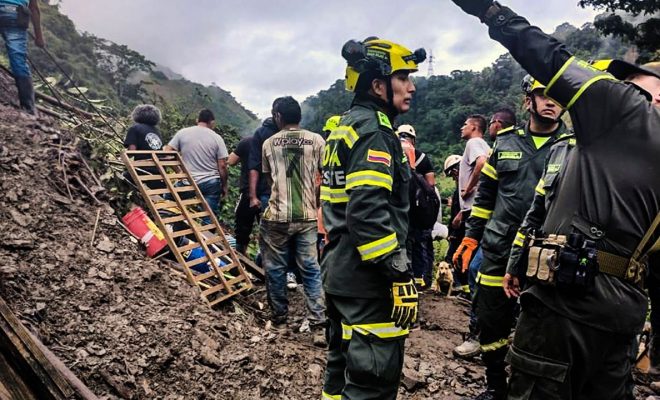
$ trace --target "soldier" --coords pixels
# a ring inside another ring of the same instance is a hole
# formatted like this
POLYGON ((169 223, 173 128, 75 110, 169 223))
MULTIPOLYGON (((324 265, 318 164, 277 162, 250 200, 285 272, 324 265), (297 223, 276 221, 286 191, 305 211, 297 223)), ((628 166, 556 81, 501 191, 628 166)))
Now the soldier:
POLYGON ((508 299, 502 289, 502 280, 505 274, 510 248, 518 227, 533 199, 535 188, 543 171, 544 162, 553 141, 565 132, 565 127, 559 118, 561 113, 560 107, 542 94, 543 85, 527 75, 521 84, 525 95, 525 107, 530 116, 529 122, 522 128, 510 128, 499 132, 492 153, 483 168, 478 191, 471 215, 467 222, 466 235, 453 257, 454 264, 458 264, 460 258, 462 271, 466 271, 474 250, 480 241, 483 257, 478 274, 474 305, 480 330, 479 339, 482 358, 486 365, 487 391, 478 399, 505 399, 507 383, 504 359, 506 354, 509 334, 514 323, 515 300, 508 299))
POLYGON ((660 222, 660 166, 657 159, 660 149, 660 77, 657 72, 618 60, 602 63, 604 71, 574 57, 562 43, 533 26, 510 9, 490 0, 452 0, 465 11, 480 18, 489 28, 489 35, 506 47, 514 58, 531 74, 548 85, 543 92, 567 109, 574 124, 576 146, 559 175, 554 197, 548 206, 542 229, 549 246, 531 250, 545 250, 545 265, 529 263, 531 269, 553 264, 554 274, 545 276, 534 275, 536 280, 520 295, 522 310, 513 344, 508 355, 512 369, 508 399, 632 399, 631 354, 635 354, 636 337, 646 319, 647 297, 639 285, 645 273, 647 254, 659 248, 657 227, 660 222))
POLYGON ((361 42, 351 40, 344 45, 341 55, 347 60, 346 89, 356 93, 350 110, 342 116, 338 127, 329 135, 324 153, 321 198, 323 202, 323 216, 329 239, 321 261, 329 324, 329 346, 325 379, 322 397, 326 399, 396 399, 404 355, 404 344, 409 325, 416 320, 418 298, 405 249, 408 232, 408 188, 411 172, 391 122, 394 117, 409 110, 415 87, 409 76, 426 57, 423 48, 413 52, 396 43, 371 37, 361 42))

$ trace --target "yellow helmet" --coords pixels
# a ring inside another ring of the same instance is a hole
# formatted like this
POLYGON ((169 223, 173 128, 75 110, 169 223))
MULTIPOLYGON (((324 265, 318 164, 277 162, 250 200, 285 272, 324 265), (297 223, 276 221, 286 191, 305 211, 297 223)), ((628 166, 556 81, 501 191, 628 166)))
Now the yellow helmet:
POLYGON ((339 126, 339 122, 341 117, 339 115, 335 115, 328 118, 322 130, 325 131, 331 131, 335 129, 339 126))
POLYGON ((523 79, 522 84, 521 82, 522 91, 523 91, 525 95, 529 95, 534 91, 538 89, 545 89, 546 86, 541 83, 530 75, 528 73, 523 79))
POLYGON ((401 45, 374 37, 369 37, 362 42, 351 40, 345 43, 342 49, 342 56, 347 62, 345 82, 346 90, 354 92, 361 81, 361 77, 371 80, 380 77, 387 77, 398 71, 407 71, 414 72, 418 70, 418 64, 426 60, 426 52, 422 47, 414 52, 401 45))

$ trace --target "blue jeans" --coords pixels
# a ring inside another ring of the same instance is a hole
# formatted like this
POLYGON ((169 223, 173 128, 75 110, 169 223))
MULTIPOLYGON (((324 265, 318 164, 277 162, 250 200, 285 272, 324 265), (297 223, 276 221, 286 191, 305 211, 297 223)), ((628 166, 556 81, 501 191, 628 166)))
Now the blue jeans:
POLYGON ((17 12, 15 6, 0 6, 0 33, 4 40, 12 72, 15 77, 30 77, 30 70, 27 61, 27 40, 28 36, 27 29, 21 28, 17 26, 17 12))
POLYGON ((412 236, 412 253, 411 258, 412 268, 415 280, 418 285, 423 281, 425 287, 430 287, 432 280, 433 258, 433 250, 430 230, 421 230, 412 228, 410 231, 410 236, 412 236))
MULTIPOLYGON (((220 207, 220 200, 222 192, 222 182, 220 178, 216 178, 197 184, 202 194, 210 208, 213 214, 219 219, 220 207)), ((211 222, 210 216, 202 218, 203 224, 210 224, 211 222)))
POLYGON ((297 265, 301 275, 310 324, 315 325, 325 324, 325 305, 323 299, 320 271, 316 249, 317 225, 315 221, 309 222, 278 222, 262 220, 260 226, 261 248, 265 272, 268 298, 274 321, 279 322, 286 320, 288 312, 288 300, 286 284, 286 277, 289 261, 289 251, 293 251, 297 265))
POLYGON ((472 334, 478 335, 479 331, 478 321, 476 309, 475 292, 477 288, 476 280, 478 272, 479 272, 483 257, 483 253, 480 246, 475 253, 472 260, 469 265, 468 274, 468 284, 470 288, 470 292, 472 296, 472 306, 470 311, 469 322, 469 329, 472 334))

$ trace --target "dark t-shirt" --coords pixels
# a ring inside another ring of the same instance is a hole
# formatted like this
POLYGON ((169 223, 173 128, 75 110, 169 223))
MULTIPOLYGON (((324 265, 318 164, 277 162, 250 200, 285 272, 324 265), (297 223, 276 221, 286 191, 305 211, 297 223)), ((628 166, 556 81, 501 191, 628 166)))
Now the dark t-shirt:
POLYGON ((423 176, 430 172, 434 172, 432 163, 427 155, 419 150, 415 149, 415 156, 416 162, 415 171, 423 176))
POLYGON ((136 145, 136 150, 143 151, 152 151, 161 150, 163 145, 162 140, 162 136, 156 127, 150 125, 139 123, 137 123, 130 127, 127 133, 124 143, 125 148, 127 148, 131 145, 136 145))
POLYGON ((245 194, 249 193, 249 173, 248 162, 253 139, 253 136, 249 136, 240 140, 234 152, 240 159, 241 167, 240 177, 239 182, 239 189, 241 193, 245 194))
POLYGON ((259 182, 257 188, 257 196, 270 195, 270 187, 267 183, 267 178, 262 172, 262 147, 264 142, 273 135, 278 132, 278 129, 272 118, 268 118, 263 122, 262 126, 255 131, 251 145, 250 153, 248 159, 248 170, 257 170, 260 174, 259 182))

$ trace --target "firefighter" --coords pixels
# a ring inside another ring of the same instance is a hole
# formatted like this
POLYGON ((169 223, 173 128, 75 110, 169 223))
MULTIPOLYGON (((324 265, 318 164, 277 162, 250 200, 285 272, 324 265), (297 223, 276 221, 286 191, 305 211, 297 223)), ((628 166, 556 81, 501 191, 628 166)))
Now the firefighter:
POLYGON ((409 74, 416 71, 426 55, 423 48, 413 52, 396 43, 371 37, 361 42, 351 40, 344 45, 342 53, 348 64, 346 71, 346 89, 356 93, 350 110, 342 116, 338 127, 329 135, 324 153, 321 194, 324 221, 329 238, 322 259, 322 273, 328 311, 329 346, 325 379, 322 395, 323 399, 396 399, 404 355, 404 344, 409 325, 416 320, 418 299, 405 249, 408 232, 408 187, 411 172, 399 141, 392 127, 392 121, 397 115, 408 111, 415 88, 409 74))
POLYGON ((504 359, 507 351, 508 339, 515 317, 515 301, 506 297, 502 289, 502 284, 512 241, 534 197, 534 190, 542 174, 546 156, 554 141, 567 130, 560 119, 562 108, 542 94, 544 86, 528 75, 522 81, 522 88, 525 95, 525 107, 530 116, 529 122, 522 128, 510 128, 499 132, 488 162, 483 167, 476 199, 466 229, 465 237, 453 257, 454 264, 460 264, 462 271, 466 271, 474 251, 480 243, 484 255, 477 276, 477 286, 474 302, 480 329, 479 339, 482 358, 486 366, 487 390, 479 399, 505 399, 507 383, 504 359))
POLYGON ((531 246, 527 274, 535 278, 520 296, 522 311, 508 357, 512 367, 508 399, 633 399, 631 355, 635 354, 635 336, 643 328, 648 300, 640 285, 646 272, 648 255, 659 248, 657 227, 660 222, 660 118, 660 76, 657 72, 618 60, 603 63, 602 70, 574 57, 562 43, 546 34, 510 9, 492 0, 452 0, 465 11, 480 18, 489 28, 490 36, 505 46, 524 69, 548 86, 543 92, 568 110, 574 125, 576 145, 559 176, 554 198, 547 207, 541 244, 531 246), (535 268, 547 269, 552 264, 554 274, 533 274, 535 268), (542 259, 531 256, 541 250, 547 256, 542 259))

